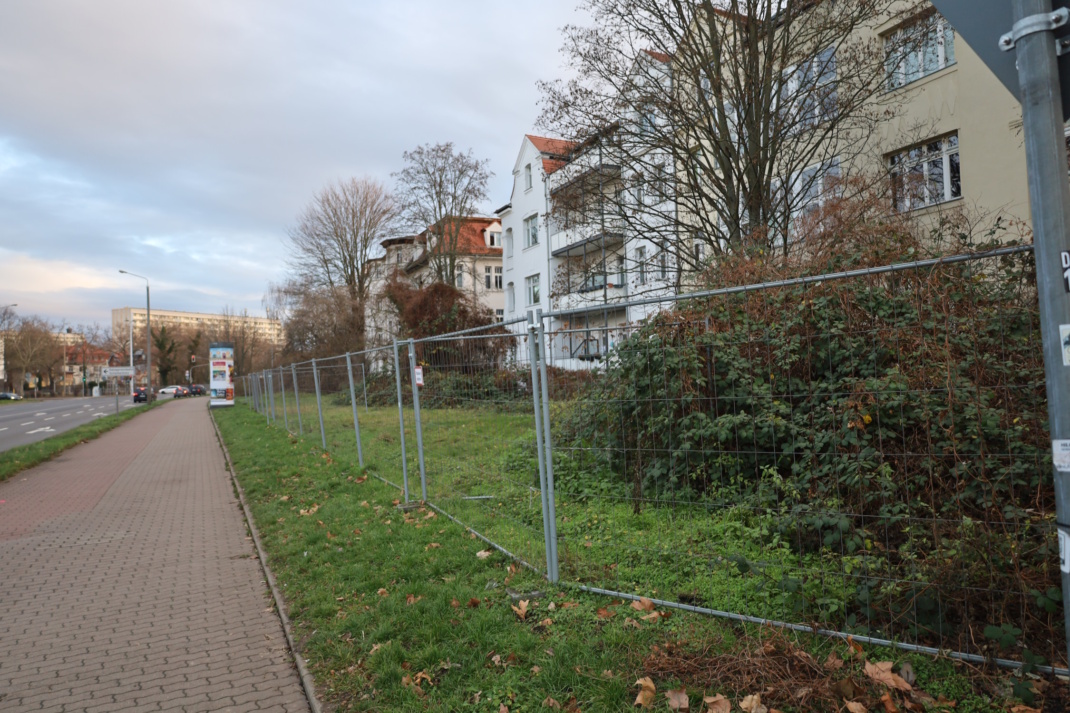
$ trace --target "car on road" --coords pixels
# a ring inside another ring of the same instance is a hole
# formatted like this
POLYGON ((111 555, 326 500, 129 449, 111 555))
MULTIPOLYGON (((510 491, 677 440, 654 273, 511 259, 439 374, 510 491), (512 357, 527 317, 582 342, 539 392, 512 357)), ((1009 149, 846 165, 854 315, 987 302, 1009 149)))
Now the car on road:
POLYGON ((0 400, 21 400, 23 397, 15 393, 11 392, 2 392, 0 395, 0 400))
POLYGON ((193 384, 189 387, 190 395, 193 396, 202 396, 207 394, 207 390, 205 386, 198 384, 193 384))
POLYGON ((142 402, 147 403, 149 399, 148 398, 148 391, 147 387, 135 387, 133 397, 133 402, 136 403, 142 402))
POLYGON ((182 387, 180 386, 173 385, 161 388, 157 393, 161 396, 170 396, 174 398, 180 398, 182 395, 182 387))
POLYGON ((180 386, 181 392, 180 394, 176 393, 176 397, 180 396, 183 397, 190 397, 191 393, 189 388, 185 386, 180 386))

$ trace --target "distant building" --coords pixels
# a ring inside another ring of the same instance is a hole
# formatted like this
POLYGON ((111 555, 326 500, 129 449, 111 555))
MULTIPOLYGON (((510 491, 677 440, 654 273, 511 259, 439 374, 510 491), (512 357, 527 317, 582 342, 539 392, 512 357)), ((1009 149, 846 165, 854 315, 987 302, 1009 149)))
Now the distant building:
MULTIPOLYGON (((471 217, 465 219, 459 230, 455 247, 456 273, 454 286, 491 311, 497 321, 501 321, 504 313, 504 306, 502 229, 500 221, 495 218, 471 217)), ((434 232, 430 228, 415 237, 415 256, 404 268, 411 281, 419 287, 427 286, 437 279, 432 264, 435 254, 442 255, 445 249, 428 238, 434 232)))
MULTIPOLYGON (((236 323, 244 326, 255 336, 267 342, 281 344, 284 340, 283 327, 280 320, 263 317, 215 314, 152 309, 151 313, 152 325, 155 329, 165 326, 170 330, 192 333, 198 331, 205 333, 219 332, 236 323)), ((144 334, 146 322, 146 312, 144 308, 123 307, 112 310, 112 334, 117 337, 128 334, 132 318, 134 332, 144 334)))

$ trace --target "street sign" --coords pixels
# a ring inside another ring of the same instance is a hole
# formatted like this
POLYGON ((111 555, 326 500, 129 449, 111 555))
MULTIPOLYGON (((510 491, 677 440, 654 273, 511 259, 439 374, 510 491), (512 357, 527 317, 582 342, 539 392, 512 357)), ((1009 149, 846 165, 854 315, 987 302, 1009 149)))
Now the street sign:
POLYGON ((134 377, 134 368, 129 366, 112 366, 110 367, 102 367, 102 378, 111 378, 134 377))
MULTIPOLYGON (((1001 38, 1012 31, 1014 23, 1011 0, 931 0, 934 6, 952 26, 957 34, 964 40, 1016 99, 1021 97, 1018 72, 1016 62, 1017 54, 1013 51, 1005 51, 1000 44, 1001 38)), ((1063 99, 1062 103, 1064 120, 1070 119, 1070 54, 1063 54, 1059 59, 1060 77, 1063 99)), ((1070 22, 1057 29, 1054 36, 1057 40, 1070 35, 1070 22)), ((1053 11, 1070 7, 1070 0, 1052 0, 1053 11)))

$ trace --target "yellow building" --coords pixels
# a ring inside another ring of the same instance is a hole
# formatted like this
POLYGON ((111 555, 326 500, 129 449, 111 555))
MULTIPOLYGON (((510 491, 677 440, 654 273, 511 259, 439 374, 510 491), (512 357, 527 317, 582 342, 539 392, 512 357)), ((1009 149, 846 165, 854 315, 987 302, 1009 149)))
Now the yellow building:
MULTIPOLYGON (((192 333, 199 331, 206 334, 222 332, 236 323, 242 325, 258 338, 271 343, 280 344, 284 341, 283 329, 281 321, 274 319, 244 315, 207 314, 203 313, 151 309, 152 326, 155 330, 165 325, 170 330, 192 333)), ((129 334, 132 319, 134 333, 144 333, 146 322, 146 308, 123 307, 112 310, 112 333, 117 336, 129 334)))

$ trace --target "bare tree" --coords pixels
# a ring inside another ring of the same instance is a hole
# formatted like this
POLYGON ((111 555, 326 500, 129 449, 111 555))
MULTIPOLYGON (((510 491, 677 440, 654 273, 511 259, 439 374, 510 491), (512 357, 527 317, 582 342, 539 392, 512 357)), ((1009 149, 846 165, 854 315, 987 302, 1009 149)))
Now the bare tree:
POLYGON ((344 295, 348 301, 346 308, 354 341, 352 347, 359 351, 365 348, 365 308, 372 279, 369 262, 375 255, 381 240, 387 237, 395 223, 396 213, 395 202, 388 189, 376 180, 367 177, 350 179, 332 184, 319 191, 301 214, 288 235, 292 258, 290 291, 327 291, 344 295))
POLYGON ((493 175, 488 168, 489 160, 476 159, 471 150, 466 153, 454 149, 452 142, 433 145, 427 144, 403 153, 404 169, 394 174, 397 184, 397 192, 403 216, 417 232, 427 230, 427 248, 430 268, 436 280, 451 285, 456 284, 460 238, 465 219, 478 214, 483 203, 488 198, 487 189, 489 180, 493 175))
MULTIPOLYGON (((53 373, 57 365, 63 362, 63 348, 50 325, 42 319, 33 316, 20 319, 16 328, 8 332, 10 337, 6 342, 5 354, 8 366, 12 373, 16 391, 22 393, 26 375, 32 376, 35 395, 45 377, 53 373)), ((50 380, 51 387, 54 392, 54 381, 50 380)))
MULTIPOLYGON (((580 143, 575 156, 598 154, 583 162, 583 171, 598 165, 598 184, 576 180, 554 205, 555 219, 577 221, 610 214, 630 237, 651 239, 680 268, 699 268, 711 256, 724 252, 782 250, 785 254, 793 243, 795 220, 818 207, 822 194, 835 190, 855 167, 874 165, 860 158, 874 149, 870 138, 877 124, 895 111, 895 97, 883 91, 887 87, 886 44, 874 31, 879 21, 916 12, 921 4, 912 0, 699 0, 586 0, 591 26, 566 26, 563 51, 575 75, 568 81, 543 82, 542 126, 553 133, 580 143), (593 203, 596 210, 577 215, 576 203, 593 203)), ((910 42, 918 36, 901 33, 896 41, 910 42)))

